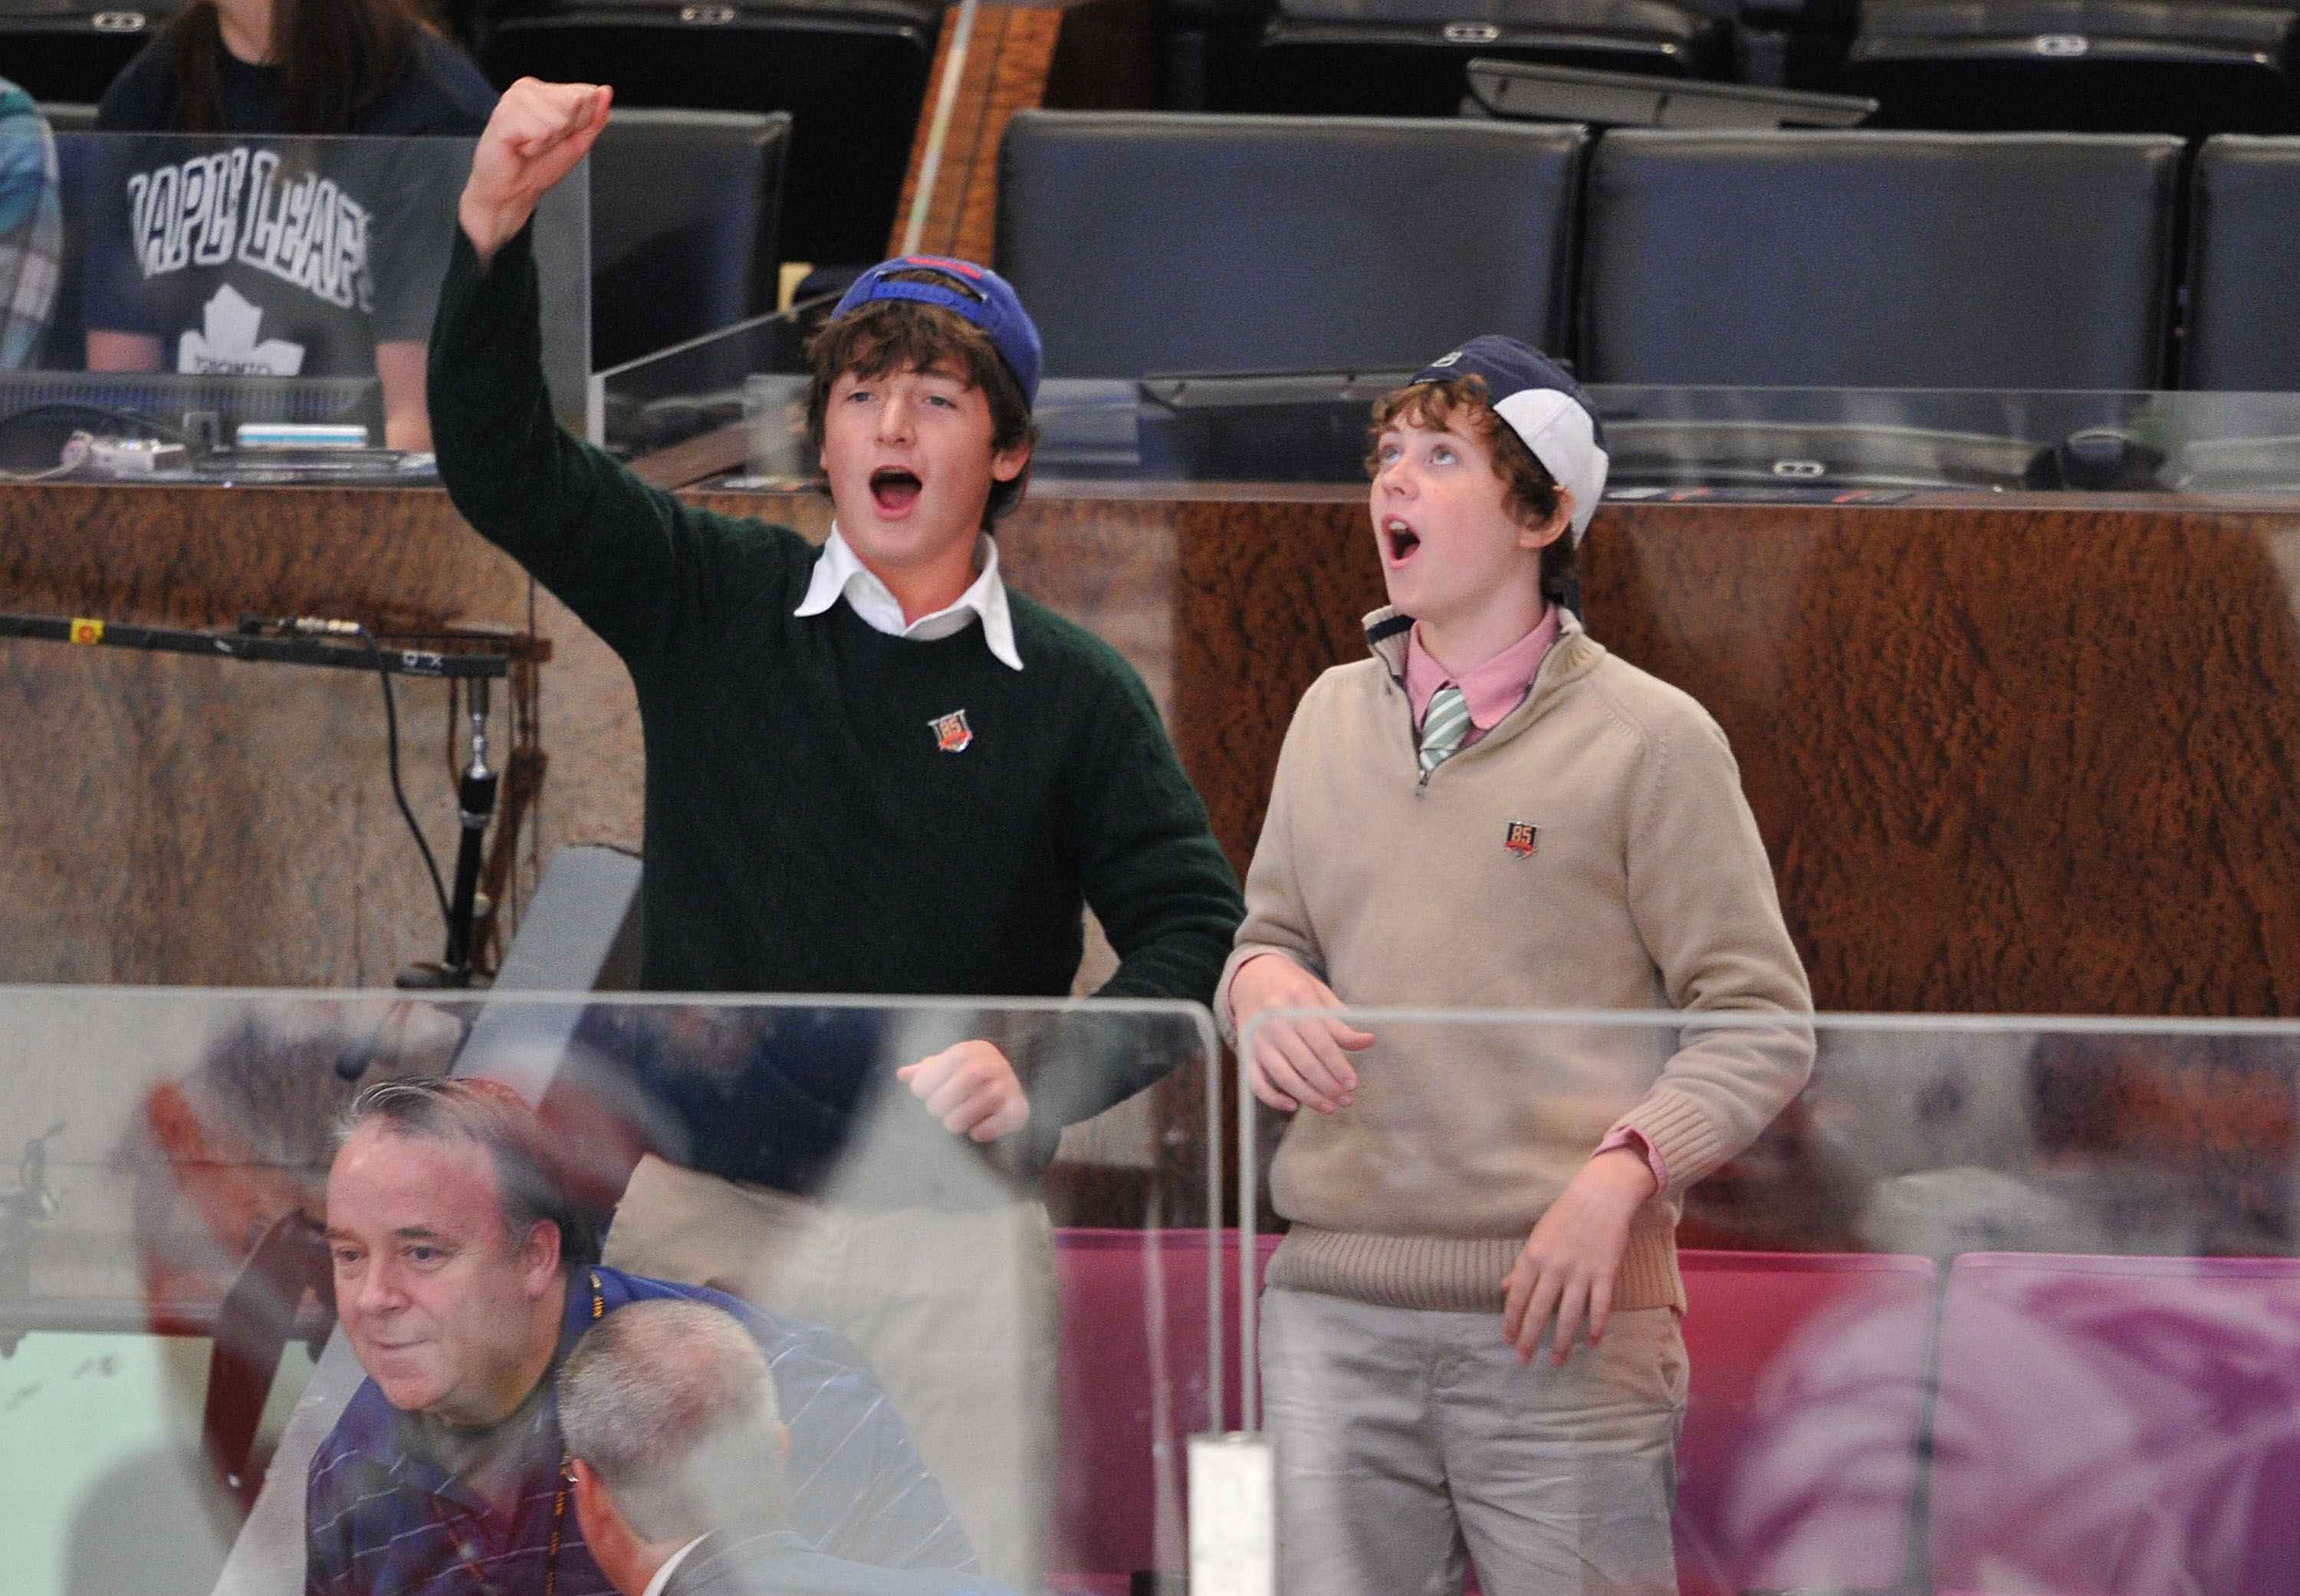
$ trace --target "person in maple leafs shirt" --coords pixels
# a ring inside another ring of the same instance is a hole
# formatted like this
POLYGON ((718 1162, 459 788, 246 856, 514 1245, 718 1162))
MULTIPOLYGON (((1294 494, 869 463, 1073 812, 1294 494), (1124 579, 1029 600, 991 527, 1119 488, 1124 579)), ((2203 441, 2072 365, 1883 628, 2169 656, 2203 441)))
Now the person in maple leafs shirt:
POLYGON ((88 362, 90 370, 379 377, 390 447, 428 451, 431 442, 423 388, 425 346, 467 154, 408 139, 477 137, 496 98, 476 68, 404 0, 198 0, 117 76, 98 107, 97 131, 180 135, 118 142, 103 155, 88 232, 88 362), (370 135, 374 145, 308 136, 370 135))

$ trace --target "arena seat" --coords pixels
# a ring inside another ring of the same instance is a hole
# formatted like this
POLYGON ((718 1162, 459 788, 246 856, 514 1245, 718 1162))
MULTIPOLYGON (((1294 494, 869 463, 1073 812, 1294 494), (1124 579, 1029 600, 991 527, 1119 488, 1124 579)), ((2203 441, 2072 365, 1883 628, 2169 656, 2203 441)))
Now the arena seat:
POLYGON ((1485 122, 1137 113, 1024 112, 1012 121, 1001 153, 996 262, 1035 314, 1051 377, 1129 378, 1149 372, 1416 369, 1434 353, 1480 331, 1504 331, 1556 351, 1565 332, 1570 248, 1586 135, 1581 129, 1485 122))
POLYGON ((940 27, 940 0, 738 0, 726 4, 690 4, 680 0, 507 1, 487 20, 478 58, 488 79, 501 87, 521 76, 612 84, 619 105, 792 113, 782 237, 786 255, 819 264, 873 262, 884 254, 940 27))
POLYGON ((0 0, 0 73, 39 101, 96 103, 115 76, 183 6, 186 0, 136 0, 132 5, 110 0, 0 0))
MULTIPOLYGON (((1183 1457, 1162 1443, 1207 1427, 1207 1231, 1201 1229, 1145 1231, 1073 1228, 1056 1231, 1055 1258, 1062 1328, 1059 1354, 1059 1451, 1057 1497, 1046 1565, 1055 1588, 1123 1595, 1135 1571, 1182 1567, 1183 1457)), ((1239 1426, 1234 1230, 1216 1233, 1224 1250, 1225 1409, 1220 1428, 1239 1426)), ((1265 1268, 1279 1238, 1258 1237, 1258 1266, 1265 1268)))
POLYGON ((2208 140, 2196 155, 2191 182, 2188 313, 2181 360, 2180 386, 2194 389, 2286 392, 2300 390, 2300 320, 2292 312, 2300 296, 2300 269, 2295 268, 2292 240, 2300 235, 2300 137, 2270 138, 2229 136, 2208 140))
POLYGON ((1832 131, 1719 133, 1629 130, 1604 137, 1591 161, 1581 279, 1580 377, 1600 383, 1922 388, 2148 389, 2162 386, 2172 295, 2173 227, 2183 145, 2171 137, 1832 131))
POLYGON ((43 119, 46 121, 53 133, 84 132, 94 130, 98 107, 94 102, 40 102, 38 108, 43 119))
POLYGON ((2210 1596, 2300 1589, 2300 1540, 2291 1506, 2300 1496, 2300 1260, 1975 1254, 1954 1260, 1943 1301, 1931 1492, 1931 1554, 1935 1589, 2069 1592, 2161 1592, 2210 1596))
POLYGON ((103 141, 67 129, 57 134, 56 144, 62 232, 56 292, 50 311, 48 325, 35 363, 45 370, 79 370, 86 365, 86 337, 84 324, 84 259, 89 191, 97 179, 96 166, 103 141))
POLYGON ((1236 109, 1303 113, 1374 115, 1452 115, 1464 100, 1468 62, 1479 57, 1538 62, 1678 77, 1731 76, 1734 65, 1735 8, 1713 0, 1277 0, 1240 68, 1243 86, 1236 109))
POLYGON ((1845 71, 1845 87, 1882 103, 1872 126, 1931 129, 2166 132, 2194 137, 2225 131, 2271 133, 2300 129, 2300 8, 2247 0, 2171 4, 2151 0, 1862 0, 1845 71))
POLYGON ((1679 1586, 1685 1596, 1722 1596, 1762 1588, 1888 1589, 1901 1583, 1908 1550, 1930 1352, 1937 1270, 1929 1259, 1895 1255, 1747 1253, 1688 1250, 1679 1255, 1689 1304, 1684 1324, 1692 1381, 1681 1442, 1675 1532, 1679 1586))
POLYGON ((637 109, 616 112, 592 152, 590 178, 592 366, 600 370, 776 308, 776 238, 791 119, 789 115, 637 109))

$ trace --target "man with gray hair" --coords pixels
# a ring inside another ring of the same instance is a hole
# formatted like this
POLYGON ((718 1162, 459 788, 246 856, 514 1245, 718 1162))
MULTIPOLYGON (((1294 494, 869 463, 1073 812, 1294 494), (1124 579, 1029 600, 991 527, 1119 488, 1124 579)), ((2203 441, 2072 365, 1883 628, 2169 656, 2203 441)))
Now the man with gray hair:
POLYGON ((786 1465, 788 1433, 780 1421, 771 1372, 754 1341, 729 1313, 702 1301, 637 1302, 593 1326, 567 1357, 559 1376, 559 1404, 578 1523, 593 1557, 621 1596, 1013 1596, 993 1581, 945 1571, 887 1569, 823 1555, 790 1528, 786 1465))
POLYGON ((927 1473, 879 1383, 850 1345, 827 1330, 710 1291, 624 1273, 599 1264, 588 1227, 557 1174, 563 1159, 525 1101, 502 1083, 472 1077, 406 1076, 371 1085, 352 1106, 328 1181, 327 1224, 339 1325, 368 1376, 314 1456, 306 1483, 306 1596, 465 1596, 478 1584, 507 1596, 605 1596, 614 1587, 568 1514, 556 1389, 561 1363, 586 1331, 648 1301, 699 1303, 745 1336, 791 1415, 789 1520, 798 1532, 835 1556, 907 1567, 973 1567, 972 1550, 941 1486, 927 1473))

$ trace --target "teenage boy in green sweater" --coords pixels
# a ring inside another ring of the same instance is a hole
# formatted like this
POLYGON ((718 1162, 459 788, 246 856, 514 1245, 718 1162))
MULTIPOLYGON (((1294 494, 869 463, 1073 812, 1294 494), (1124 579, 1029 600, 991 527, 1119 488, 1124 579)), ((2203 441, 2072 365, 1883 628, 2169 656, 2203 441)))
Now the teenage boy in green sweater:
POLYGON ((1295 1112, 1270 1176, 1274 1205, 1292 1224, 1268 1271, 1261 1342, 1266 1417, 1279 1448, 1281 1582, 1288 1596, 1445 1596, 1462 1588, 1463 1545, 1493 1596, 1674 1591, 1670 1523, 1687 1375, 1673 1235, 1685 1187, 1742 1149, 1801 1087, 1810 1068, 1809 993, 1725 737, 1693 699, 1605 653, 1566 607, 1577 545, 1602 495, 1606 461, 1596 421, 1571 378, 1521 343, 1486 336, 1445 356, 1378 407, 1370 510, 1391 606, 1366 618, 1373 659, 1329 670, 1305 694, 1288 735, 1216 1014, 1242 1032, 1265 1010, 1404 1007, 1684 1010, 1679 1028, 1388 1026, 1379 1039, 1341 1020, 1273 1020, 1252 1030, 1248 1077, 1260 1101, 1295 1112), (1757 1030, 1702 1025, 1704 1014, 1781 1016, 1757 1030))
MULTIPOLYGON (((810 418, 838 517, 821 551, 789 530, 702 511, 645 484, 554 424, 542 382, 529 221, 538 198, 581 160, 608 117, 608 88, 522 80, 505 92, 476 151, 432 340, 428 387, 442 479, 471 525, 519 559, 621 655, 638 692, 647 755, 641 977, 654 990, 1062 995, 1082 953, 1081 903, 1091 904, 1121 960, 1104 996, 1208 999, 1242 909, 1236 883, 1140 681, 1112 649, 1003 586, 989 525, 1022 496, 1039 360, 1038 333, 1003 279, 971 262, 891 261, 860 279, 818 343, 810 418)), ((1032 1589, 1051 1451, 1052 1260, 1046 1214, 968 1156, 878 1213, 833 1213, 805 1200, 841 1153, 879 1052, 904 1045, 872 1035, 754 1055, 731 1098, 691 1117, 703 1170, 647 1159, 633 1176, 607 1240, 611 1264, 729 1290, 846 1331, 871 1359, 995 1575, 1032 1589)), ((1049 1159, 1062 1127, 1141 1089, 1179 1056, 1154 1047, 1054 1057, 1027 1078, 996 1046, 965 1039, 897 1072, 922 1108, 871 1110, 902 1135, 967 1137, 1030 1173, 1049 1159)))

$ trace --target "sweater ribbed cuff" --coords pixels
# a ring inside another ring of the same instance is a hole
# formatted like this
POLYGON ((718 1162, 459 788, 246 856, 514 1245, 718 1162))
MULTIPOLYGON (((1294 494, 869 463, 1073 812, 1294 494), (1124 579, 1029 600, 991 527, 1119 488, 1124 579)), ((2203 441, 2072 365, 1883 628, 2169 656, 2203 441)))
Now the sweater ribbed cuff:
POLYGON ((1696 1102, 1680 1093, 1664 1091, 1647 1100, 1622 1119, 1615 1128, 1633 1130, 1642 1135, 1668 1168, 1671 1190, 1679 1193, 1717 1168, 1727 1157, 1713 1118, 1696 1102))
MULTIPOLYGON (((1268 1268, 1268 1285, 1327 1294, 1382 1306, 1421 1310, 1500 1313, 1504 1303, 1503 1281, 1524 1246, 1524 1236, 1475 1238, 1388 1235, 1330 1231, 1297 1224, 1283 1238, 1268 1268)), ((1634 1225, 1615 1282, 1612 1307, 1621 1311, 1669 1306, 1683 1311, 1685 1297, 1677 1265, 1673 1227, 1662 1225, 1634 1225)))

